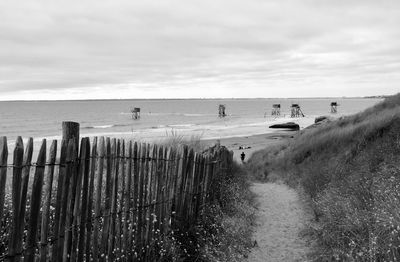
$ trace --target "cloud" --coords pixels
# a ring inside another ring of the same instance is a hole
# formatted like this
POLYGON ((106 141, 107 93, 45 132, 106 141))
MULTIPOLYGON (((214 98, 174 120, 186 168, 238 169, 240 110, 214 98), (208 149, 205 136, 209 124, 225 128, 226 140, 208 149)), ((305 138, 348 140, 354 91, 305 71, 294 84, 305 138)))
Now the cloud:
POLYGON ((398 91, 397 83, 400 77, 400 39, 397 27, 400 22, 400 1, 363 1, 277 0, 273 1, 251 0, 246 2, 235 0, 197 0, 185 1, 167 0, 160 1, 84 1, 78 4, 67 1, 41 1, 20 3, 9 1, 0 2, 0 95, 0 99, 37 99, 43 97, 50 99, 80 98, 159 97, 229 97, 233 95, 241 97, 353 95, 390 94, 398 91))

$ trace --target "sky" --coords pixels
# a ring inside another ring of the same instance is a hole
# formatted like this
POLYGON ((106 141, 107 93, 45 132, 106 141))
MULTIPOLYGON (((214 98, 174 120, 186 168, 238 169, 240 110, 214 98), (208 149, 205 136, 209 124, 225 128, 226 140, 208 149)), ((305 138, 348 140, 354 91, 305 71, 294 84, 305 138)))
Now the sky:
POLYGON ((396 94, 400 89, 400 1, 394 0, 195 0, 140 0, 30 1, 0 0, 0 100, 106 99, 145 98, 223 98, 363 96, 396 94))

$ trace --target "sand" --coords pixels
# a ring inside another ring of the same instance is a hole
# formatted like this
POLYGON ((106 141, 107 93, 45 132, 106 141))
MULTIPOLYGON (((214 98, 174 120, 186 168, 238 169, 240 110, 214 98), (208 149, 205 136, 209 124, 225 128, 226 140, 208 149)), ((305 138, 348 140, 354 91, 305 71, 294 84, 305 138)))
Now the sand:
POLYGON ((297 261, 312 261, 306 257, 313 250, 314 241, 301 234, 313 218, 311 211, 306 202, 302 200, 297 191, 283 184, 273 183, 254 183, 251 189, 257 196, 258 206, 256 228, 253 237, 255 242, 255 246, 251 251, 247 260, 249 262, 267 262, 284 261, 288 262, 297 261))

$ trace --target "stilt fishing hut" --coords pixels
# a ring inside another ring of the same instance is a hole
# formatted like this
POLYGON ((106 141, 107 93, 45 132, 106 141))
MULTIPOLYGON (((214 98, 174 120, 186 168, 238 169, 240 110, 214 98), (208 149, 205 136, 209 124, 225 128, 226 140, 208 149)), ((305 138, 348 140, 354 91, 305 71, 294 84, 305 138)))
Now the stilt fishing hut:
POLYGON ((280 104, 273 104, 272 112, 272 116, 280 116, 280 112, 281 106, 280 104))
POLYGON ((292 104, 291 107, 291 117, 293 118, 302 116, 303 118, 304 116, 303 112, 302 112, 299 104, 292 104))
POLYGON ((338 103, 336 102, 331 102, 331 113, 337 113, 337 111, 338 103))
POLYGON ((219 106, 219 117, 225 117, 226 115, 226 106, 221 104, 219 106))
POLYGON ((135 108, 131 108, 132 118, 133 119, 135 120, 140 119, 140 108, 134 107, 135 108))

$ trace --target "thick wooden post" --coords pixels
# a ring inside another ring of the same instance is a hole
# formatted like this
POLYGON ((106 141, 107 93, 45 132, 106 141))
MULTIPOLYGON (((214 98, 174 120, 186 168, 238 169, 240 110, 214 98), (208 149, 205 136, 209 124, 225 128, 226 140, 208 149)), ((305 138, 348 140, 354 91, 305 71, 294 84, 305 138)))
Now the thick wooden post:
POLYGON ((79 140, 80 132, 80 127, 79 123, 70 121, 65 121, 63 122, 62 123, 62 138, 63 142, 64 140, 68 143, 70 139, 74 139, 75 137, 76 149, 75 147, 76 151, 74 152, 81 152, 77 149, 79 149, 79 144, 80 138, 79 140))

